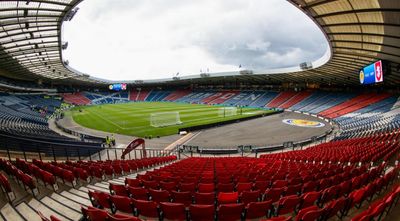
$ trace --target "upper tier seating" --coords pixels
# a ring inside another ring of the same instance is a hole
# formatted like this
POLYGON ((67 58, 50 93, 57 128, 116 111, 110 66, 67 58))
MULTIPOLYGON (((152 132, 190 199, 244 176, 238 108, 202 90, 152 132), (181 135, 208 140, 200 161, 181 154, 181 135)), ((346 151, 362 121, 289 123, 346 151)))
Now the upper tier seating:
POLYGON ((91 103, 91 100, 83 95, 83 93, 79 92, 78 93, 68 94, 63 94, 64 101, 72 104, 79 105, 86 105, 91 103))

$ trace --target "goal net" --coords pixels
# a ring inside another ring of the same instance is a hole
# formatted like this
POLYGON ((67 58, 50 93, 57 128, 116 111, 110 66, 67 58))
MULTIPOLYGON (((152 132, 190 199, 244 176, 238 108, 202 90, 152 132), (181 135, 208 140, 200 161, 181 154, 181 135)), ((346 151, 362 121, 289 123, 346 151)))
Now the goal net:
POLYGON ((237 115, 237 108, 235 107, 223 107, 218 110, 218 116, 220 117, 224 117, 233 116, 237 115))
POLYGON ((159 112, 157 113, 151 113, 150 118, 150 125, 153 127, 162 127, 174 125, 181 124, 179 112, 159 112))

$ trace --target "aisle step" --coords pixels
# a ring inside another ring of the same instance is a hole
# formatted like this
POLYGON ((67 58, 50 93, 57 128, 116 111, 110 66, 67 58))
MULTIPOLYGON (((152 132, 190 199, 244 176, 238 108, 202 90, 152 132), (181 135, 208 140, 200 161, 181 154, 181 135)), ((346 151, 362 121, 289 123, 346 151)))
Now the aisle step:
POLYGON ((2 216, 8 221, 25 221, 25 219, 19 214, 18 213, 8 202, 0 211, 2 216))

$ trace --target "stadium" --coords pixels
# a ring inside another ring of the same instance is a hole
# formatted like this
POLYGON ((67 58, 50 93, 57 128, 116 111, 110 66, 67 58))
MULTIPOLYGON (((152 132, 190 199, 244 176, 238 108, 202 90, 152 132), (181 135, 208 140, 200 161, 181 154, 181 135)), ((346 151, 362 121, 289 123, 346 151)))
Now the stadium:
MULTIPOLYGON (((78 8, 88 0, 0 0, 0 187, 0 220, 19 221, 126 221, 153 220, 230 221, 241 220, 302 221, 325 220, 400 220, 400 184, 399 180, 400 136, 400 0, 286 0, 283 4, 310 20, 313 27, 320 31, 329 48, 314 61, 305 61, 292 66, 263 69, 241 67, 227 71, 209 71, 208 67, 195 74, 183 75, 178 72, 171 77, 152 78, 144 74, 135 80, 110 80, 74 69, 64 54, 73 46, 64 35, 64 26, 73 21, 84 9, 78 8)), ((253 49, 272 48, 268 43, 248 46, 253 49)), ((212 26, 223 29, 218 19, 212 26)), ((276 31, 277 39, 288 37, 276 31)), ((194 60, 189 55, 181 61, 194 60)), ((116 70, 123 70, 116 66, 107 65, 116 70)), ((153 67, 163 64, 152 61, 153 67)), ((261 25, 265 21, 251 21, 261 25)), ((165 15, 165 21, 171 18, 165 15)))

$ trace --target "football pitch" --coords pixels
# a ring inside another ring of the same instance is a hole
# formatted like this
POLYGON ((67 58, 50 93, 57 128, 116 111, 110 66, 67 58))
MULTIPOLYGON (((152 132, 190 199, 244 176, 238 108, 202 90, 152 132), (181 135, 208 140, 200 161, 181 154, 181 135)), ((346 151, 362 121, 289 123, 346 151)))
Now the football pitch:
POLYGON ((274 112, 273 110, 267 110, 255 108, 237 108, 237 115, 231 116, 227 116, 221 115, 221 106, 213 106, 198 104, 170 103, 171 102, 133 102, 131 103, 98 105, 92 106, 75 107, 70 112, 75 122, 85 127, 112 133, 122 134, 140 137, 153 137, 177 134, 180 128, 196 126, 225 121, 274 112), (162 127, 152 127, 150 121, 150 115, 153 113, 162 113, 165 112, 179 112, 181 124, 162 127))

